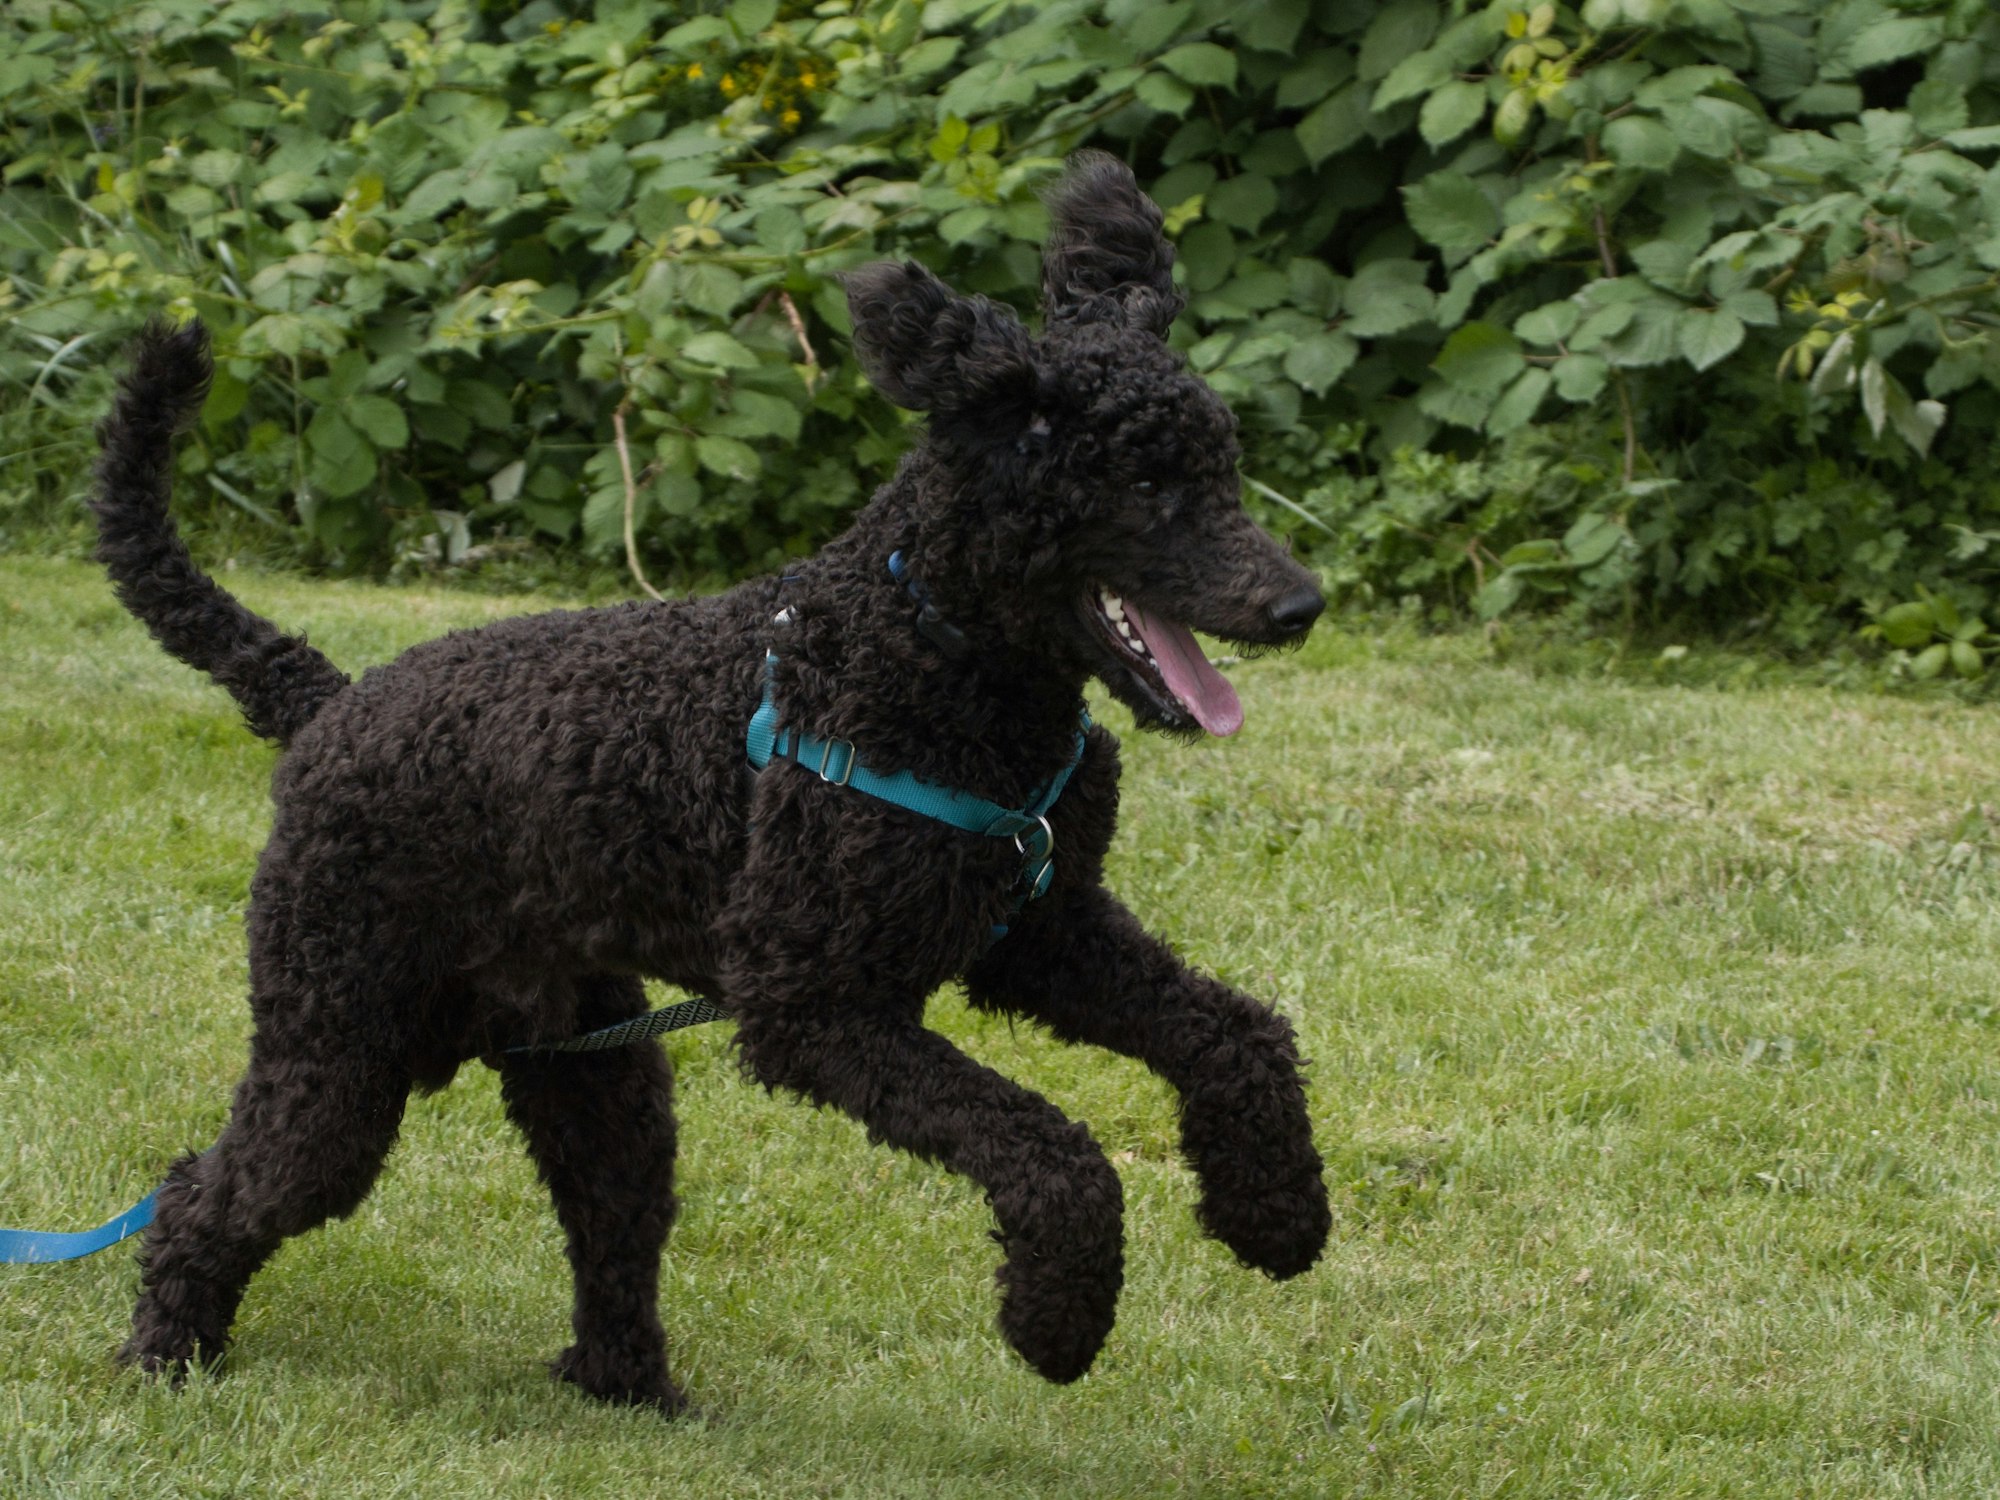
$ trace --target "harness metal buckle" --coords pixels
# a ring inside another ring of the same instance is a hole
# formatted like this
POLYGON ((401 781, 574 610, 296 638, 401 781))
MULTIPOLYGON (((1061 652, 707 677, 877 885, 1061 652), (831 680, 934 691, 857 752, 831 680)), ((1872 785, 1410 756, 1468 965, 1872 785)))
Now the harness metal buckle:
POLYGON ((857 759, 857 755, 853 742, 837 739, 829 739, 824 746, 817 770, 822 779, 832 785, 844 787, 850 783, 857 759), (844 746, 848 754, 845 763, 838 778, 828 774, 827 767, 836 746, 844 746))
MULTIPOLYGON (((1052 827, 1045 815, 1037 814, 1033 819, 1039 825, 1046 842, 1040 851, 1040 856, 1045 864, 1052 860, 1056 842, 1052 827)), ((1024 859, 1029 857, 1029 848, 1023 841, 1024 836, 1033 830, 1024 830, 1013 835, 1017 851, 1024 859)))

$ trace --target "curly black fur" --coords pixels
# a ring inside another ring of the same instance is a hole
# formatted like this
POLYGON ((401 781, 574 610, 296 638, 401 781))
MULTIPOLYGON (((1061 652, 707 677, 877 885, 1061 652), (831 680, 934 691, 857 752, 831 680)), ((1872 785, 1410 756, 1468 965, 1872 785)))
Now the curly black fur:
MULTIPOLYGON (((148 329, 104 436, 98 516, 119 594, 170 650, 228 686, 259 731, 289 742, 274 776, 275 824, 255 877, 248 921, 254 1038, 229 1122, 213 1151, 175 1164, 142 1251, 142 1287, 126 1357, 168 1372, 220 1353, 247 1280, 282 1241, 360 1203, 394 1140, 409 1090, 442 1086, 461 1063, 638 1014, 644 975, 710 994, 733 1010, 742 1065, 755 1079, 850 1113, 878 1140, 942 1163, 984 1188, 998 1223, 1001 1332, 1034 1368, 1057 1382, 1083 1375, 1111 1328, 1123 1270, 1120 1182, 1085 1128, 922 1026, 927 995, 961 975, 975 1003, 1141 1059, 1175 1086, 1204 1229, 1271 1276, 1297 1275, 1320 1254, 1330 1223, 1290 1025, 1267 1006, 1187 968, 1100 885, 1117 809, 1118 747, 1100 728, 1054 814, 1056 882, 989 951, 1020 869, 1015 849, 837 787, 786 761, 752 777, 742 746, 767 646, 778 652, 774 689, 790 726, 854 741, 862 759, 1020 806, 1070 756, 1084 681, 1097 675, 1152 728, 1196 733, 1195 716, 1146 656, 1123 645, 1105 596, 1252 646, 1298 640, 1320 608, 1311 580, 1242 514, 1230 414, 1160 341, 1175 299, 1157 213, 1118 162, 1093 155, 1057 190, 1045 333, 911 265, 874 267, 850 278, 858 347, 884 391, 933 413, 930 432, 844 536, 784 579, 752 581, 715 598, 523 617, 429 642, 350 684, 315 651, 245 611, 191 564, 166 515, 170 433, 198 407, 208 368, 201 331, 148 329), (918 604, 884 565, 897 548, 963 642, 943 651, 917 627, 918 604)), ((504 1097, 554 1198, 575 1276, 574 1340, 555 1369, 596 1397, 679 1408, 655 1305, 660 1252, 675 1212, 673 1091, 663 1052, 653 1043, 611 1053, 501 1058, 504 1097)))
POLYGON ((347 685, 349 679, 302 637, 284 636, 269 622, 248 611, 193 563, 168 514, 173 436, 195 418, 213 375, 206 334, 197 324, 176 332, 156 322, 143 331, 135 347, 134 367, 98 433, 102 448, 93 507, 99 523, 98 557, 115 581, 119 598, 172 655, 210 674, 237 699, 252 730, 286 744, 326 701, 347 685))

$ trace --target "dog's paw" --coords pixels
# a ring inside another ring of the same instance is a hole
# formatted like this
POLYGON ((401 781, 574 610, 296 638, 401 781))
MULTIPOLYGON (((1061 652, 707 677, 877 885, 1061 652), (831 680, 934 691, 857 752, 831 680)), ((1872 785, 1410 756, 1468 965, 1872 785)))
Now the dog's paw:
POLYGON ((173 1330, 149 1330, 142 1335, 136 1332, 115 1354, 117 1362, 178 1389, 185 1384, 190 1374, 197 1368, 214 1371, 221 1366, 224 1350, 220 1347, 211 1347, 190 1334, 173 1330))
POLYGON ((642 1405, 654 1407, 668 1418, 688 1410, 687 1398, 669 1377, 663 1361, 635 1359, 616 1350, 571 1345, 551 1363, 550 1372, 556 1378, 574 1385, 590 1396, 614 1405, 642 1405))
POLYGON ((1219 1185, 1206 1184, 1196 1213, 1205 1232, 1228 1247, 1242 1263, 1277 1280, 1289 1279, 1309 1269, 1323 1253, 1331 1228, 1331 1214, 1323 1181, 1316 1172, 1283 1187, 1221 1189, 1219 1185))
POLYGON ((998 1323, 1003 1337, 1032 1368, 1053 1383, 1068 1384, 1087 1373, 1113 1326, 1122 1279, 1122 1255, 1115 1250, 1108 1259, 1032 1254, 1016 1243, 996 1275, 1002 1294, 998 1323))

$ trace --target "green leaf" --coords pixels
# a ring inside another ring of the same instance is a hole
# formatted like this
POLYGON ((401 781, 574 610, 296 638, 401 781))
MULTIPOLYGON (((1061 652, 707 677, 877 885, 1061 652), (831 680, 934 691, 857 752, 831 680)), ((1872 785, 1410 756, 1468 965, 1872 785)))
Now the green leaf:
POLYGON ((697 262, 681 267, 680 285, 682 300, 690 307, 719 317, 727 317, 744 296, 744 279, 727 267, 706 262, 697 262))
POLYGON ((512 423, 512 406, 506 395, 488 383, 477 379, 466 378, 452 381, 447 386, 446 405, 489 430, 504 431, 512 423))
POLYGON ((1565 566, 1567 562, 1560 544, 1552 539, 1540 538, 1517 543, 1499 557, 1504 568, 1538 570, 1565 566))
POLYGON ((1157 64, 1195 87, 1233 88, 1236 81, 1237 67, 1235 56, 1229 50, 1213 43, 1197 42, 1175 47, 1157 59, 1157 64))
POLYGON ((236 150, 212 149, 198 153, 187 165, 193 180, 212 188, 223 188, 235 181, 242 169, 246 158, 236 150))
POLYGON ((1304 312, 1320 318, 1332 318, 1340 309, 1345 280, 1320 259, 1302 256, 1293 258, 1286 267, 1287 295, 1292 305, 1304 312))
POLYGON ((325 379, 327 396, 334 400, 344 400, 359 391, 366 380, 369 368, 368 356, 363 350, 350 348, 343 351, 330 362, 325 379))
POLYGON ((1694 256, 1692 247, 1678 240, 1662 238, 1634 247, 1630 253, 1634 265, 1647 280, 1661 286, 1676 288, 1683 285, 1691 268, 1694 256))
POLYGON ((1970 679, 1979 677, 1983 673, 1984 665, 1982 654, 1978 648, 1966 640, 1954 640, 1949 646, 1952 665, 1961 677, 1970 679))
MULTIPOLYGON (((621 484, 614 483, 595 490, 584 505, 581 518, 583 536, 588 547, 601 554, 615 551, 622 543, 625 508, 625 495, 621 484)), ((634 506, 635 525, 643 523, 643 502, 634 506)))
POLYGON ((1699 156, 1718 160, 1729 158, 1737 148, 1737 139, 1715 113, 1703 106, 1714 101, 1701 101, 1695 104, 1669 106, 1663 110, 1664 125, 1682 148, 1699 156))
POLYGON ((1579 518, 1563 537, 1563 550, 1572 564, 1578 568, 1589 568, 1603 561, 1615 551, 1626 536, 1625 528, 1611 517, 1600 513, 1592 513, 1579 518))
POLYGON ((898 71, 903 78, 911 80, 921 79, 944 68, 956 58, 964 45, 963 39, 956 36, 931 37, 908 49, 898 58, 898 71))
POLYGON ((1790 103, 1787 110, 1787 118, 1850 117, 1859 113, 1863 102, 1862 90, 1857 85, 1839 82, 1820 81, 1800 92, 1790 103))
POLYGON ((1179 117, 1185 114, 1195 100, 1194 90, 1179 79, 1168 74, 1154 72, 1143 75, 1134 85, 1134 95, 1143 103, 1157 112, 1179 117))
POLYGON ((1445 249, 1472 249, 1484 245, 1500 228, 1500 214, 1474 180, 1457 171, 1435 171, 1405 190, 1406 215, 1411 227, 1429 242, 1445 249))
POLYGON ((1363 35, 1357 59, 1358 77, 1369 81, 1384 78, 1399 62, 1422 49, 1436 32, 1440 19, 1440 9, 1435 0, 1392 0, 1381 5, 1363 35))
POLYGON ((1552 385, 1553 378, 1548 368, 1532 367, 1523 371, 1508 387, 1495 404, 1487 420, 1486 431, 1494 437, 1505 436, 1525 426, 1532 420, 1552 385))
POLYGON ((1416 405, 1422 413, 1436 420, 1477 430, 1485 426, 1495 401, 1495 394, 1467 391, 1440 378, 1428 381, 1417 392, 1416 405))
POLYGON ((1677 314, 1676 343, 1680 352, 1697 371, 1707 370, 1733 353, 1744 342, 1745 330, 1743 322, 1732 312, 1723 307, 1711 312, 1688 307, 1677 314))
POLYGON ((1910 91, 1908 107, 1919 132, 1925 136, 1934 138, 1947 136, 1966 127, 1970 118, 1969 104, 1964 89, 1939 80, 1930 80, 1918 84, 1910 91))
POLYGON ((1340 86, 1354 79, 1353 53, 1347 48, 1326 48, 1313 53, 1297 66, 1286 72, 1279 80, 1274 101, 1282 109, 1302 108, 1328 99, 1340 86))
POLYGON ((678 351, 681 357, 689 361, 726 369, 745 369, 757 367, 757 356, 731 335, 717 330, 711 330, 691 336, 678 351))
POLYGON ((1896 605, 1881 613, 1875 622, 1889 645, 1902 649, 1911 649, 1930 641, 1934 633, 1935 623, 1931 605, 1925 600, 1896 605))
POLYGON ((762 463, 757 452, 739 439, 719 433, 702 433, 695 441, 696 455, 702 467, 725 478, 747 480, 756 478, 762 472, 762 463))
POLYGON ((1295 128, 1297 138, 1310 163, 1316 167, 1333 155, 1355 144, 1364 136, 1373 117, 1369 108, 1366 88, 1358 82, 1350 82, 1301 120, 1295 128))
POLYGON ((1574 351, 1587 351, 1607 342, 1628 327, 1636 315, 1636 307, 1630 302, 1615 302, 1588 312, 1569 339, 1569 347, 1574 351))
POLYGON ((1747 288, 1732 293, 1722 299, 1721 306, 1746 324, 1753 326, 1774 326, 1780 321, 1776 302, 1771 294, 1760 289, 1747 288))
POLYGON ((779 8, 778 0, 733 0, 728 11, 728 18, 738 35, 746 38, 757 35, 771 25, 776 18, 779 8))
POLYGON ((1747 24, 1755 47, 1758 70, 1752 82, 1757 93, 1776 100, 1790 99, 1810 85, 1817 75, 1816 59, 1811 42, 1781 22, 1753 19, 1747 24))
POLYGON ((1291 49, 1309 16, 1311 7, 1307 0, 1251 0, 1251 4, 1239 4, 1233 26, 1237 35, 1249 46, 1258 50, 1282 53, 1291 49))
POLYGON ((1398 332, 1429 317, 1435 307, 1435 297, 1425 284, 1427 273, 1424 265, 1411 259, 1392 259, 1373 262, 1357 271, 1346 286, 1343 301, 1350 314, 1344 326, 1346 332, 1357 337, 1375 337, 1398 332))
POLYGON ((1523 370, 1526 361, 1519 341, 1506 329, 1488 322, 1470 322, 1452 332, 1431 366, 1455 388, 1471 394, 1490 396, 1497 393, 1523 370))
POLYGON ((1247 232, 1254 232, 1279 206, 1279 190, 1268 178, 1252 173, 1245 173, 1216 185, 1207 195, 1205 207, 1210 217, 1247 232))
POLYGON ((1937 643, 1920 652, 1911 664, 1911 675, 1919 680, 1929 680, 1938 676, 1949 662, 1951 653, 1950 645, 1946 643, 1937 643))
POLYGON ((1435 148, 1448 144, 1477 124, 1484 115, 1487 104, 1487 91, 1484 83, 1456 80, 1443 84, 1428 96, 1419 114, 1419 131, 1425 142, 1435 148))
POLYGON ((1527 89, 1517 88, 1506 94, 1495 113, 1491 128, 1494 139, 1503 145, 1510 146, 1518 144, 1532 122, 1535 106, 1534 96, 1527 89))
POLYGON ((1591 402, 1601 393, 1608 379, 1609 367, 1606 361, 1597 355, 1572 353, 1558 360, 1552 371, 1557 392, 1564 400, 1580 404, 1591 402))
POLYGON ((1886 379, 1883 395, 1888 422, 1905 442, 1921 456, 1925 455, 1945 421, 1947 410, 1943 404, 1935 400, 1914 401, 1900 381, 1891 376, 1886 379))
MULTIPOLYGON (((877 44, 882 54, 893 57, 899 55, 916 39, 921 29, 920 8, 915 0, 895 0, 878 25, 877 44)), ((740 9, 747 5, 763 6, 771 0, 737 0, 733 9, 740 9)), ((760 32, 771 23, 767 18, 763 24, 754 28, 754 32, 760 32)), ((771 5, 771 19, 775 19, 778 6, 771 5)))
POLYGON ((1474 596, 1473 605, 1476 612, 1482 620, 1492 620, 1503 614, 1519 600, 1523 585, 1521 576, 1511 571, 1503 571, 1487 581, 1474 596))
POLYGON ((718 417, 711 417, 705 424, 709 431, 747 440, 776 439, 787 443, 796 442, 801 431, 803 415, 798 407, 781 397, 757 391, 738 389, 730 394, 728 412, 718 417))
POLYGON ((1604 345, 1606 356, 1613 364, 1623 367, 1644 367, 1664 363, 1674 358, 1679 351, 1679 315, 1686 310, 1671 300, 1663 300, 1634 306, 1632 320, 1619 335, 1604 345))
POLYGON ((1324 394, 1354 363, 1360 349, 1354 338, 1341 331, 1329 331, 1304 337, 1296 342, 1285 355, 1282 366, 1285 376, 1316 395, 1324 394))
POLYGON ((763 210, 756 215, 754 225, 757 242, 767 252, 783 255, 795 254, 807 247, 808 237, 803 220, 796 209, 782 205, 763 210))
POLYGON ((1641 115, 1629 115, 1610 121, 1604 128, 1601 139, 1606 154, 1620 165, 1661 172, 1671 166, 1681 148, 1673 132, 1657 119, 1641 115))
POLYGON ((1575 330, 1582 317, 1582 310, 1574 300, 1566 299, 1546 304, 1521 315, 1514 323, 1513 330, 1520 338, 1532 344, 1543 346, 1556 346, 1575 330))
POLYGON ((1450 56, 1439 48, 1413 54, 1395 65, 1378 86, 1371 99, 1371 109, 1383 113, 1408 100, 1428 93, 1452 78, 1455 70, 1450 56))
POLYGON ((1879 437, 1885 425, 1887 413, 1887 383, 1889 378, 1880 358, 1871 357, 1863 365, 1860 372, 1859 385, 1864 412, 1875 435, 1879 437))
POLYGON ((337 499, 352 495, 367 487, 376 478, 377 462, 375 451, 361 434, 334 407, 321 407, 308 425, 305 436, 312 455, 309 476, 313 484, 328 496, 337 499))
POLYGON ((345 405, 345 415, 379 449, 400 449, 408 443, 410 432, 405 413, 397 403, 381 395, 363 394, 352 397, 345 405))
MULTIPOLYGON (((1955 600, 1947 594, 1927 594, 1927 601, 1930 605, 1939 629, 1943 632, 1956 637, 1960 635, 1964 622, 1955 600)), ((1974 635, 1980 633, 1975 629, 1974 635)))
POLYGON ((1940 18, 1887 16, 1860 28, 1834 58, 1827 60, 1841 66, 1850 76, 1935 48, 1943 38, 1943 22, 1940 18))

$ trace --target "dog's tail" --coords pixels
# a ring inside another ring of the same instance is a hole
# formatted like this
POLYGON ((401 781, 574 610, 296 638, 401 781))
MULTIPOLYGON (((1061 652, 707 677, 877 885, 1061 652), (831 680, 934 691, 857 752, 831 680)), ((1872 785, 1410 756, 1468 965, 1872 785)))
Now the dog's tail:
POLYGON ((173 437, 199 412, 213 373, 206 330, 196 323, 177 330, 156 319, 141 332, 113 409, 97 430, 101 448, 93 507, 99 526, 98 558, 106 566, 122 602, 172 655, 209 675, 235 697, 254 733, 285 744, 350 680, 324 654, 245 608, 194 563, 169 514, 173 437))

